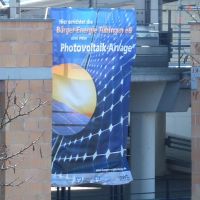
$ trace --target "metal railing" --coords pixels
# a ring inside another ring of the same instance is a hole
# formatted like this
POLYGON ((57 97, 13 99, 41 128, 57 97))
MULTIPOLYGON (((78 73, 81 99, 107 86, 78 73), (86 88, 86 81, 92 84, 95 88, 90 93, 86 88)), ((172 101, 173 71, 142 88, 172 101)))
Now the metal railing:
MULTIPOLYGON (((157 38, 157 42, 149 45, 149 43, 140 45, 139 43, 137 47, 153 47, 154 49, 159 48, 165 46, 169 49, 167 53, 163 50, 158 52, 168 57, 168 67, 186 67, 191 66, 192 60, 191 61, 190 42, 190 21, 200 21, 200 16, 199 12, 200 8, 195 8, 183 6, 179 9, 169 8, 158 11, 159 10, 150 10, 150 15, 148 18, 155 15, 160 16, 158 20, 154 23, 150 23, 144 20, 140 20, 141 16, 147 19, 147 17, 142 16, 145 15, 145 10, 141 10, 137 9, 138 25, 137 33, 138 39, 153 39, 157 38)), ((26 19, 43 19, 50 16, 47 15, 47 7, 18 7, 18 17, 26 19)), ((10 7, 5 9, 0 9, 0 14, 1 18, 9 18, 10 7)), ((152 55, 158 55, 158 53, 152 53, 152 55)), ((143 56, 150 56, 144 53, 143 56)), ((153 49, 149 49, 150 53, 153 49)), ((143 53, 139 53, 139 57, 140 55, 143 53)), ((159 60, 159 57, 155 59, 159 60)))
POLYGON ((183 171, 189 173, 191 173, 191 140, 186 138, 172 136, 168 136, 165 140, 165 144, 167 148, 166 155, 166 162, 169 168, 170 168, 183 171))
POLYGON ((170 136, 168 136, 165 141, 165 144, 170 148, 179 150, 184 151, 191 152, 191 140, 185 138, 170 136))

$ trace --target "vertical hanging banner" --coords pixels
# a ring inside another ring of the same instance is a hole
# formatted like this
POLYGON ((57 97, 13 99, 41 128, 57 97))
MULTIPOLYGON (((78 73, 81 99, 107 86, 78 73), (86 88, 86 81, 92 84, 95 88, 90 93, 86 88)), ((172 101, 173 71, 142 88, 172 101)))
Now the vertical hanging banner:
POLYGON ((85 183, 94 183, 106 185, 117 185, 129 183, 133 179, 126 158, 126 145, 128 130, 128 110, 130 90, 131 74, 131 70, 136 52, 136 18, 134 10, 114 9, 82 9, 62 8, 62 9, 51 9, 51 18, 54 20, 53 31, 53 121, 52 154, 52 186, 67 186, 77 185, 85 183))

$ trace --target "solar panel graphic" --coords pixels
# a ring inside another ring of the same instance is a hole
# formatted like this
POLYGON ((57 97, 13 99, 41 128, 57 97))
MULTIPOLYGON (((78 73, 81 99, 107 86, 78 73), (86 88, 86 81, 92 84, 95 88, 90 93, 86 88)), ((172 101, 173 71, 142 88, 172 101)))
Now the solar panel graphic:
POLYGON ((128 130, 128 108, 130 91, 131 69, 135 56, 136 36, 135 32, 136 28, 136 19, 134 10, 115 9, 51 9, 51 15, 54 20, 53 35, 54 64, 58 70, 54 82, 58 81, 62 88, 53 87, 53 92, 60 94, 55 96, 53 104, 52 169, 52 185, 57 186, 68 186, 77 185, 85 183, 95 183, 107 185, 113 185, 126 184, 132 180, 132 176, 126 158, 126 142, 128 130), (87 72, 83 76, 79 76, 83 69, 87 72), (70 67, 76 65, 72 70, 76 70, 76 73, 70 71, 70 67), (70 98, 60 98, 61 95, 70 98), (81 83, 80 87, 76 86, 81 83))

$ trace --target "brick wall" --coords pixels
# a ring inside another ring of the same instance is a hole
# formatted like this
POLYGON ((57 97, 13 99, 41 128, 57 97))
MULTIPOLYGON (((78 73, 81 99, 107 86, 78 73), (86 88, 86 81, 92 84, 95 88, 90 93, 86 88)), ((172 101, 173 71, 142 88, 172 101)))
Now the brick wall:
MULTIPOLYGON (((10 153, 18 151, 38 138, 41 137, 35 146, 35 149, 31 148, 12 161, 17 164, 15 174, 13 170, 8 170, 1 174, 1 180, 5 180, 6 184, 17 178, 17 182, 23 181, 28 179, 25 183, 17 187, 3 187, 0 196, 0 200, 50 200, 51 198, 50 186, 51 166, 51 88, 52 90, 51 80, 45 80, 40 77, 36 77, 30 80, 22 75, 22 80, 9 80, 0 81, 0 103, 1 107, 5 106, 8 99, 5 91, 10 91, 14 88, 16 88, 17 99, 23 98, 25 94, 30 97, 28 105, 25 110, 29 110, 37 104, 38 100, 47 101, 46 104, 27 116, 18 118, 8 125, 1 132, 0 140, 6 144, 10 153)), ((16 70, 20 70, 20 68, 31 68, 34 74, 33 68, 50 68, 52 64, 52 47, 51 22, 49 21, 0 21, 0 68, 15 68, 16 70)))
MULTIPOLYGON (((4 107, 5 109, 5 100, 4 96, 5 88, 5 83, 4 81, 0 81, 0 119, 2 118, 4 107)), ((5 143, 5 131, 1 129, 0 130, 0 146, 3 146, 5 143)), ((4 189, 3 187, 0 187, 0 199, 4 200, 5 196, 4 189)), ((0 173, 0 178, 1 182, 3 182, 4 184, 5 180, 5 173, 0 173)), ((2 164, 1 162, 0 164, 2 164)))
MULTIPOLYGON (((199 200, 200 198, 200 78, 198 81, 198 89, 192 91, 192 200, 199 200)), ((200 66, 200 24, 195 24, 191 25, 191 39, 192 43, 191 50, 191 54, 194 59, 192 59, 193 61, 193 67, 200 66)))

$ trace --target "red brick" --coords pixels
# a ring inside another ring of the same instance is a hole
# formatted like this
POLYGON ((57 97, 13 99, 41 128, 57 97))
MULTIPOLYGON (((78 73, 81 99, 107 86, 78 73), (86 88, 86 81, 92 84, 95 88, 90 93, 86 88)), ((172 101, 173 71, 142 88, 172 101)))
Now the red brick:
POLYGON ((0 42, 0 52, 1 56, 3 54, 4 55, 13 53, 12 52, 12 47, 10 43, 8 42, 0 42))
POLYGON ((39 123, 37 118, 36 117, 34 118, 29 117, 29 118, 24 119, 24 131, 39 131, 39 123))
POLYGON ((30 83, 30 92, 34 94, 36 93, 36 94, 40 93, 44 91, 44 81, 42 80, 31 80, 30 83))
MULTIPOLYGON (((32 179, 16 189, 5 189, 5 198, 2 192, 0 198, 2 200, 34 200, 38 199, 46 200, 50 200, 50 188, 51 166, 51 99, 51 81, 35 80, 30 81, 10 81, 0 82, 0 92, 2 92, 0 102, 2 106, 7 99, 3 92, 8 90, 9 94, 16 86, 16 91, 18 99, 25 94, 31 98, 24 111, 28 111, 37 104, 37 100, 39 97, 42 101, 49 100, 46 104, 34 112, 22 118, 17 119, 7 126, 3 132, 1 129, 1 142, 5 142, 11 153, 16 152, 23 148, 39 137, 44 131, 44 134, 35 146, 35 152, 31 147, 19 157, 12 160, 20 165, 16 170, 16 174, 10 171, 3 174, 0 178, 5 177, 7 181, 14 180, 18 175, 22 181, 26 179, 33 174, 35 179, 32 179), (43 155, 41 159, 39 148, 41 147, 43 155)), ((0 22, 0 66, 9 67, 51 67, 52 63, 52 47, 51 43, 52 39, 51 26, 51 22, 0 22)))

